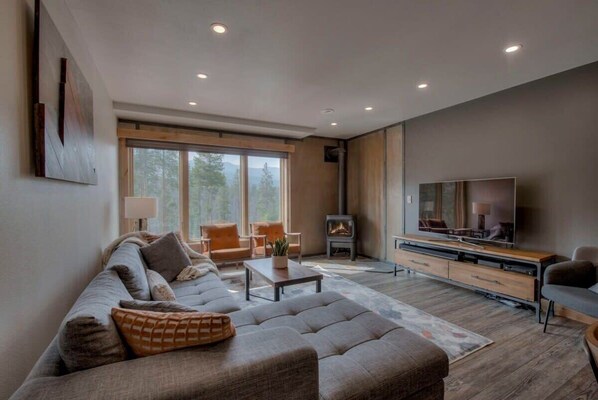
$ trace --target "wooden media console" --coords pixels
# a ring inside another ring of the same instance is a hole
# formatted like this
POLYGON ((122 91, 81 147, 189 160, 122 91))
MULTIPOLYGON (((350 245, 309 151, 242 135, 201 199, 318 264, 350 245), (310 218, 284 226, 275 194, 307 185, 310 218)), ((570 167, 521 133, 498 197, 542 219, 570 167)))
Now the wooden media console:
POLYGON ((556 255, 551 253, 506 248, 490 245, 482 245, 417 235, 409 235, 393 236, 395 244, 395 277, 398 265, 406 268, 408 272, 415 271, 458 286, 491 294, 527 305, 535 309, 538 322, 541 322, 541 289, 543 282, 543 274, 546 267, 555 262, 556 255))

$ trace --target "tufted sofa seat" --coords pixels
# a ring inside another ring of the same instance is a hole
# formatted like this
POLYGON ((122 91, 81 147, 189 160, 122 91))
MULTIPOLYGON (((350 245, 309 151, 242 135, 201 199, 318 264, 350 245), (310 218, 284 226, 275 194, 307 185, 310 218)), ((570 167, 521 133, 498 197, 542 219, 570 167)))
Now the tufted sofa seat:
POLYGON ((211 272, 199 278, 188 281, 174 281, 169 283, 175 294, 177 302, 190 306, 201 312, 209 312, 228 313, 240 309, 237 303, 232 297, 220 279, 216 274, 211 272))
POLYGON ((326 400, 349 399, 442 399, 444 390, 443 378, 448 375, 448 358, 442 350, 430 342, 384 318, 335 292, 325 292, 313 295, 305 296, 235 312, 230 314, 239 335, 280 327, 289 327, 299 332, 316 350, 319 362, 319 388, 320 398, 326 400))

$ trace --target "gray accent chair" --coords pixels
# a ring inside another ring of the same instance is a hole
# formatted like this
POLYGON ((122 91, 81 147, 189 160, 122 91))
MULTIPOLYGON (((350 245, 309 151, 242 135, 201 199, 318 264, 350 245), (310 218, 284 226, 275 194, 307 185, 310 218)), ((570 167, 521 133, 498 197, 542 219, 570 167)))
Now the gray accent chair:
POLYGON ((590 316, 598 318, 598 294, 588 289, 598 282, 597 276, 598 272, 596 266, 598 263, 598 247, 590 247, 586 246, 577 248, 574 252, 572 260, 554 264, 548 267, 545 272, 544 279, 544 285, 542 288, 542 295, 549 300, 549 304, 545 319, 543 331, 546 332, 549 317, 551 313, 554 315, 554 304, 555 302, 573 310, 577 311, 590 316))

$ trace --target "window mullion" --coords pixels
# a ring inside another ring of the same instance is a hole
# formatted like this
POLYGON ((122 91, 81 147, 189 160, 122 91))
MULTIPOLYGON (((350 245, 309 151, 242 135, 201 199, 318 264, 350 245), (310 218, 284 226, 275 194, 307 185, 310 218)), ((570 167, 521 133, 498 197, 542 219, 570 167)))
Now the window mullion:
POLYGON ((189 229, 189 156, 187 151, 180 151, 179 174, 179 202, 180 224, 181 233, 184 240, 189 241, 190 234, 189 229))
POLYGON ((248 182, 249 178, 248 167, 248 158, 245 154, 240 157, 240 179, 241 195, 240 199, 241 207, 241 215, 242 225, 241 229, 243 235, 249 235, 249 186, 248 182))
POLYGON ((290 185, 289 184, 289 159, 280 159, 280 182, 281 180, 280 189, 280 217, 285 227, 286 232, 291 230, 290 223, 289 206, 290 202, 289 189, 290 185))

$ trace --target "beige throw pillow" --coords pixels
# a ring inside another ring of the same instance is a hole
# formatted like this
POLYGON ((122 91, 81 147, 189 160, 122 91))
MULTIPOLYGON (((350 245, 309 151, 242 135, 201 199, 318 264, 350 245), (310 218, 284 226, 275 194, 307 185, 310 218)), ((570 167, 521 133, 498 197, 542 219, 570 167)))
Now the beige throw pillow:
POLYGON ((229 316, 224 314, 210 313, 191 313, 187 312, 179 313, 165 313, 124 309, 120 308, 112 308, 112 316, 119 330, 134 354, 140 357, 153 355, 178 349, 221 341, 236 335, 235 328, 229 316))
POLYGON ((153 270, 148 269, 146 272, 149 286, 151 294, 152 300, 159 301, 176 301, 176 297, 172 289, 162 275, 157 272, 153 270))

